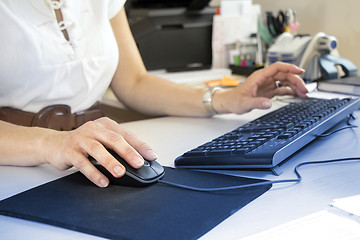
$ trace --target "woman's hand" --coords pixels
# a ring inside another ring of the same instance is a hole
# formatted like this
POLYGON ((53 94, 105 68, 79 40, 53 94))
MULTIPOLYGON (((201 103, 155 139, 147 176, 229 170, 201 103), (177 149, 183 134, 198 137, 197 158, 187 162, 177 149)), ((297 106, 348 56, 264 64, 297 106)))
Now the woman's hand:
POLYGON ((292 95, 306 98, 307 89, 306 88, 303 80, 298 76, 305 71, 291 64, 278 62, 263 69, 257 71, 252 74, 241 84, 237 87, 229 90, 215 92, 213 99, 213 107, 220 113, 235 113, 239 114, 248 112, 255 108, 262 109, 267 109, 271 107, 271 98, 277 95, 283 96, 284 95, 292 95))
POLYGON ((67 169, 73 166, 80 170, 87 178, 100 187, 105 187, 109 184, 109 180, 93 166, 93 165, 88 159, 89 155, 96 159, 102 165, 115 177, 121 177, 125 174, 125 169, 106 149, 106 147, 112 149, 122 157, 134 168, 140 168, 144 163, 143 156, 148 160, 156 160, 157 156, 148 145, 141 141, 135 136, 126 130, 122 128, 114 121, 107 118, 102 118, 88 122, 73 131, 64 132, 54 131, 46 137, 45 143, 47 147, 47 151, 45 157, 45 162, 49 163, 58 169, 63 170, 67 169))

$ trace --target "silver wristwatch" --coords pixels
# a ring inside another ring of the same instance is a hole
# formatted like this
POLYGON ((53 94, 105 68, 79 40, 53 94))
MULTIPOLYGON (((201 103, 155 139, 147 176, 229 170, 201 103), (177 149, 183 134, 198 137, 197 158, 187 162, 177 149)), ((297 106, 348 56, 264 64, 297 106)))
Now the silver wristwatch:
POLYGON ((215 88, 210 88, 204 93, 203 98, 203 103, 206 110, 210 116, 214 116, 214 115, 218 114, 213 107, 212 102, 212 98, 214 93, 218 90, 220 90, 220 88, 218 87, 213 87, 215 88))

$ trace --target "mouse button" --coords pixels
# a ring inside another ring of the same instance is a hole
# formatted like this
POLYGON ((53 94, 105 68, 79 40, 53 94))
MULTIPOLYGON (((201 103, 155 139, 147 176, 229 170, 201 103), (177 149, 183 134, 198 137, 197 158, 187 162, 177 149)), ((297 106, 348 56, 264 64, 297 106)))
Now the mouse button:
POLYGON ((132 168, 127 168, 125 175, 126 174, 130 176, 143 180, 141 181, 148 181, 153 179, 157 177, 159 175, 147 164, 146 163, 148 162, 144 161, 146 162, 142 167, 138 169, 132 168))
POLYGON ((161 166, 158 162, 154 161, 150 161, 152 162, 149 162, 150 166, 158 175, 162 175, 164 173, 164 169, 162 165, 161 166))

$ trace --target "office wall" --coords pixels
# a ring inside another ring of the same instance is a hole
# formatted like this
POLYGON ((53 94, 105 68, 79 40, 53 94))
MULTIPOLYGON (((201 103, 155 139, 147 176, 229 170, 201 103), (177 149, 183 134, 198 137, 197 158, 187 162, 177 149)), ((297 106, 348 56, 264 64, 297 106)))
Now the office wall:
MULTIPOLYGON (((318 32, 324 32, 328 34, 333 35, 338 39, 338 47, 340 55, 350 60, 360 68, 360 0, 301 0, 297 1, 293 0, 253 0, 253 3, 261 5, 263 12, 268 10, 276 12, 280 9, 294 8, 297 14, 297 18, 301 25, 300 26, 299 33, 308 33, 312 35, 316 34, 318 32)), ((214 0, 212 4, 219 4, 220 0, 214 0)))

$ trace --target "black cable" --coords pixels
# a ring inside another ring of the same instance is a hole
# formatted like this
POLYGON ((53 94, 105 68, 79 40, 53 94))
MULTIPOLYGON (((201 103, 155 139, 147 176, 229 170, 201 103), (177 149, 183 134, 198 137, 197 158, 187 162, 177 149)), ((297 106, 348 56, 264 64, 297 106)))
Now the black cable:
POLYGON ((351 118, 353 120, 357 119, 352 115, 354 114, 350 114, 347 120, 347 125, 349 125, 335 130, 331 132, 322 134, 314 135, 317 137, 327 137, 337 132, 350 128, 356 128, 359 127, 350 123, 351 118))
POLYGON ((315 135, 317 137, 327 137, 337 132, 350 128, 356 128, 359 126, 353 125, 349 125, 351 126, 347 126, 340 128, 328 133, 315 135))
POLYGON ((297 177, 296 179, 272 180, 256 183, 247 184, 243 185, 239 185, 223 187, 211 188, 201 188, 170 182, 162 180, 159 180, 160 183, 166 184, 172 186, 189 190, 207 192, 222 191, 238 189, 260 186, 275 184, 282 183, 288 183, 290 182, 295 183, 299 183, 302 179, 302 177, 298 169, 302 166, 314 164, 320 164, 336 162, 351 161, 360 161, 360 157, 350 157, 348 158, 332 159, 328 160, 316 161, 312 161, 300 163, 295 166, 294 171, 297 177))

